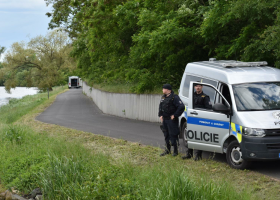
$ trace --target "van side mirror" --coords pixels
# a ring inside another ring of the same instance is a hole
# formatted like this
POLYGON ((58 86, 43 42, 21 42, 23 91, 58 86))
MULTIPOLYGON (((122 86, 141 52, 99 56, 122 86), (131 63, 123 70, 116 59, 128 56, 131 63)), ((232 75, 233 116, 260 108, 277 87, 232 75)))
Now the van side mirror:
POLYGON ((230 112, 230 108, 221 103, 217 103, 213 105, 213 108, 212 106, 213 111, 220 112, 225 114, 229 114, 230 112))

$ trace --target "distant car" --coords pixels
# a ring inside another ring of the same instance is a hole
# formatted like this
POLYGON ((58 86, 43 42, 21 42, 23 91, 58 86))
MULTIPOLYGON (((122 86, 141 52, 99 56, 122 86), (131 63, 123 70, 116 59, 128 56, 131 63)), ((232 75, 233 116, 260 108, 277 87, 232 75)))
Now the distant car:
POLYGON ((68 86, 70 90, 73 86, 73 88, 77 88, 81 87, 80 84, 80 78, 77 76, 71 76, 69 77, 68 86))

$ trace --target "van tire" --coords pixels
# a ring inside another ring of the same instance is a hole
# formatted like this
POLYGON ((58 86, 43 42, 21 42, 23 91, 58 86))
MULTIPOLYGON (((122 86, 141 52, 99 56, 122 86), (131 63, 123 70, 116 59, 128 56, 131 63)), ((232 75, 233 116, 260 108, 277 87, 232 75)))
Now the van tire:
POLYGON ((241 169, 241 170, 249 168, 251 163, 250 161, 244 160, 242 158, 242 153, 240 145, 238 141, 237 140, 233 140, 229 145, 227 148, 226 156, 227 162, 230 166, 231 167, 235 169, 241 169))
POLYGON ((187 139, 185 135, 185 130, 187 126, 187 122, 184 122, 184 123, 181 130, 182 134, 183 145, 186 147, 187 147, 187 139))

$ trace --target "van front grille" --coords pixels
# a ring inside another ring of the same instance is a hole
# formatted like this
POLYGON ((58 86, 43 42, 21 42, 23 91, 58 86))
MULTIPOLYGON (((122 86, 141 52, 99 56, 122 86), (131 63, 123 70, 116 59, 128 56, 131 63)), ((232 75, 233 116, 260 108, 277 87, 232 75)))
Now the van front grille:
POLYGON ((267 144, 267 149, 280 149, 280 143, 276 144, 267 144))
POLYGON ((267 129, 265 130, 266 136, 280 136, 280 129, 267 129))

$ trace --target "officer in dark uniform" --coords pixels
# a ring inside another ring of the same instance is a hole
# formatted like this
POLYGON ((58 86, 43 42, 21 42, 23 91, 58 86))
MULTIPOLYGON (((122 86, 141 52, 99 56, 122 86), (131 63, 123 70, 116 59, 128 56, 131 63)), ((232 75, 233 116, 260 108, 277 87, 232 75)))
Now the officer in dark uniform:
MULTIPOLYGON (((194 100, 194 106, 192 107, 197 108, 208 109, 212 109, 212 105, 209 96, 207 94, 203 93, 203 86, 200 84, 196 84, 195 87, 195 91, 193 96, 194 100)), ((202 151, 200 150, 196 150, 194 156, 194 160, 196 161, 202 159, 202 151)), ((182 159, 187 159, 191 158, 191 150, 187 148, 187 151, 186 156, 183 156, 182 159)))
POLYGON ((174 94, 174 93, 170 84, 164 84, 163 87, 163 95, 160 102, 158 116, 160 117, 162 124, 162 130, 164 134, 166 146, 166 147, 165 151, 159 156, 164 156, 171 153, 171 145, 174 147, 173 156, 177 156, 178 154, 178 145, 179 139, 178 141, 179 133, 179 122, 178 118, 184 111, 185 107, 178 95, 174 94))

